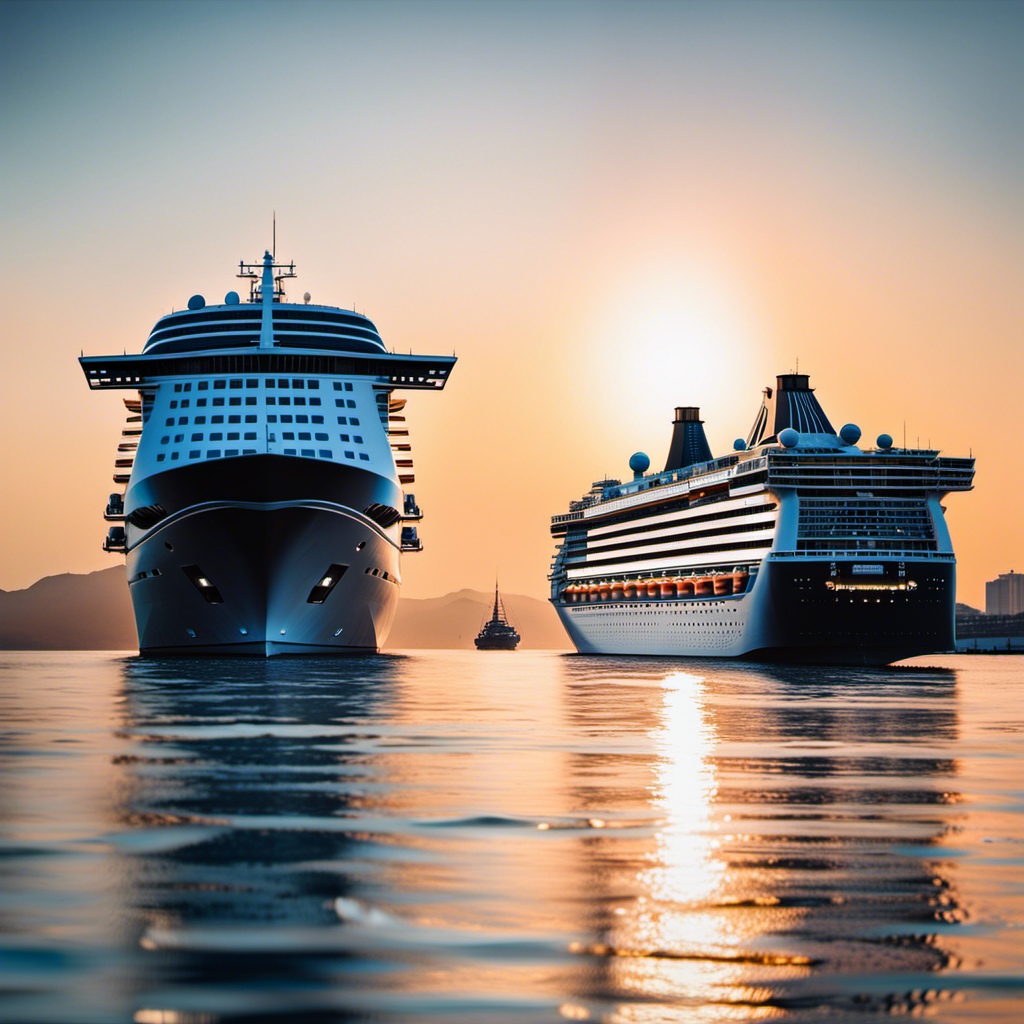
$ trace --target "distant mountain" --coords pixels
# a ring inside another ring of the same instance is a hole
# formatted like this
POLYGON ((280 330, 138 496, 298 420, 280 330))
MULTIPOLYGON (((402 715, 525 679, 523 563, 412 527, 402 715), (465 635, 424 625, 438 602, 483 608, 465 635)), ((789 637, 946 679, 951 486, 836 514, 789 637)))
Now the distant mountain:
POLYGON ((88 574, 63 574, 45 577, 26 589, 12 592, 0 591, 0 649, 83 649, 115 650, 138 649, 124 566, 115 566, 88 574))
MULTIPOLYGON (((137 650, 137 641, 124 567, 117 566, 84 575, 64 574, 46 577, 22 591, 0 591, 0 649, 55 650, 137 650)), ((419 648, 472 649, 474 638, 493 607, 493 594, 465 589, 433 599, 400 599, 397 616, 385 649, 394 650, 419 648)), ((546 602, 519 595, 502 595, 503 604, 523 637, 521 648, 568 649, 571 645, 552 608, 546 602)))

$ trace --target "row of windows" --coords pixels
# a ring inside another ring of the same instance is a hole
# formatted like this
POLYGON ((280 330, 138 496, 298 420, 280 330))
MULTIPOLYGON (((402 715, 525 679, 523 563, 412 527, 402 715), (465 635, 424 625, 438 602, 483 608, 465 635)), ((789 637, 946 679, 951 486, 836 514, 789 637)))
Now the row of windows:
MULTIPOLYGON (((280 389, 292 388, 298 390, 306 389, 311 390, 318 390, 320 386, 320 381, 315 379, 283 378, 265 378, 264 383, 265 387, 269 389, 275 388, 280 389)), ((214 390, 222 390, 228 387, 232 389, 239 389, 243 388, 243 380, 239 378, 233 378, 228 380, 220 379, 212 381, 214 390)), ((192 389, 192 382, 174 383, 174 393, 189 393, 192 389)), ((352 382, 334 382, 334 390, 339 391, 343 390, 351 392, 353 388, 352 382)), ((260 378, 246 378, 244 382, 245 388, 254 389, 259 386, 260 378)), ((196 391, 204 391, 209 389, 209 381, 198 381, 196 385, 196 391)))
MULTIPOLYGON (((362 435, 350 435, 343 433, 338 436, 342 442, 362 444, 364 440, 362 435)), ((190 442, 204 441, 204 434, 200 432, 195 432, 190 435, 190 442)), ((209 441, 218 441, 224 439, 224 434, 220 432, 210 432, 209 441)), ((290 431, 281 433, 282 440, 295 440, 296 434, 290 431)), ((309 440, 314 439, 309 432, 299 431, 298 440, 309 440)), ((328 440, 328 434, 324 432, 315 432, 315 440, 322 441, 328 440)), ((244 433, 244 439, 254 441, 257 437, 257 433, 253 431, 244 433)), ((239 432, 227 432, 227 440, 239 440, 239 432)), ((174 444, 184 442, 184 434, 178 434, 173 437, 174 444)), ((171 442, 171 435, 164 435, 159 442, 165 445, 171 442)), ((270 434, 271 442, 275 439, 274 434, 270 434)))
MULTIPOLYGON (((591 545, 586 551, 595 556, 601 556, 612 552, 652 547, 659 548, 668 546, 691 539, 699 539, 715 537, 725 537, 744 533, 765 531, 774 528, 774 522, 749 522, 714 528, 696 529, 656 538, 624 540, 598 547, 591 545)), ((586 559, 586 552, 566 559, 566 563, 573 564, 586 559)), ((639 552, 636 557, 651 557, 662 552, 639 552)), ((609 558, 602 561, 592 561, 588 564, 608 564, 609 558)), ((620 556, 609 561, 622 561, 620 556)), ((667 550, 665 554, 673 553, 667 550)))
MULTIPOLYGON (((291 397, 287 396, 267 396, 265 400, 266 405, 290 405, 303 406, 307 404, 306 398, 302 396, 291 397)), ((190 399, 171 400, 168 406, 172 409, 180 408, 184 409, 190 407, 190 399)), ((228 397, 227 404, 230 406, 238 406, 242 404, 241 397, 228 397)), ((254 396, 246 396, 244 405, 253 406, 258 405, 258 398, 254 396)), ((226 403, 224 397, 215 397, 210 401, 213 406, 222 406, 226 403)), ((309 397, 308 402, 309 406, 321 406, 321 399, 317 397, 309 397)), ((207 403, 207 398, 197 398, 196 403, 197 408, 205 407, 207 403)), ((336 405, 343 408, 346 406, 346 401, 338 398, 336 405)), ((348 399, 347 406, 354 408, 355 402, 348 399)))
MULTIPOLYGON (((325 449, 306 449, 284 448, 283 454, 293 456, 301 454, 302 457, 318 457, 324 459, 333 459, 333 451, 325 449)), ((254 455, 258 453, 255 449, 224 449, 223 457, 231 457, 241 455, 254 455)), ((222 457, 222 450, 218 449, 210 449, 205 453, 208 459, 222 457)), ((188 459, 198 459, 202 457, 202 452, 198 450, 190 450, 188 454, 188 459)), ((355 460, 357 454, 353 451, 343 451, 345 459, 355 460)), ((179 461, 180 452, 174 451, 170 453, 169 461, 179 461)), ((163 462, 166 458, 166 452, 157 454, 157 462, 163 462)), ((365 453, 359 453, 358 458, 363 461, 369 461, 369 455, 365 453)), ((217 440, 212 434, 210 440, 217 440)), ((245 439, 250 439, 248 434, 245 439)))
MULTIPOLYGON (((224 415, 214 415, 209 418, 212 424, 224 423, 224 415)), ((227 421, 229 424, 241 422, 241 416, 236 414, 227 416, 227 421)), ((245 423, 257 423, 257 416, 254 414, 245 416, 245 423)), ((194 422, 198 426, 206 423, 206 416, 196 416, 194 422)), ((188 425, 189 422, 188 417, 179 417, 176 424, 180 426, 188 425)), ((175 425, 175 419, 172 417, 166 419, 165 425, 169 427, 175 425)))
MULTIPOLYGON (((293 423, 304 424, 310 422, 315 425, 324 423, 324 415, 288 414, 270 414, 266 416, 267 423, 293 423)), ((184 426, 189 424, 189 417, 178 417, 176 422, 174 417, 168 417, 165 421, 165 426, 184 426)), ((339 425, 360 426, 360 418, 339 416, 337 420, 339 425)), ((196 415, 193 421, 194 425, 204 425, 207 421, 205 415, 196 415)), ((224 415, 211 415, 210 424, 224 423, 224 415)), ((227 423, 241 423, 240 415, 228 415, 227 423)), ((245 423, 254 423, 258 421, 255 413, 245 416, 245 423)))

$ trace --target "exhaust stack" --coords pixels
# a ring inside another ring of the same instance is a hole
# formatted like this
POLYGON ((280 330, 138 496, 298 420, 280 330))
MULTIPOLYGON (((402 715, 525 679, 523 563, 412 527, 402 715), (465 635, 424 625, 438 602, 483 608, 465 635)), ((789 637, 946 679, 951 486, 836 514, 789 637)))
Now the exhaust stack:
POLYGON ((676 470, 698 463, 710 461, 712 456, 704 431, 699 407, 676 407, 671 444, 664 472, 676 470))

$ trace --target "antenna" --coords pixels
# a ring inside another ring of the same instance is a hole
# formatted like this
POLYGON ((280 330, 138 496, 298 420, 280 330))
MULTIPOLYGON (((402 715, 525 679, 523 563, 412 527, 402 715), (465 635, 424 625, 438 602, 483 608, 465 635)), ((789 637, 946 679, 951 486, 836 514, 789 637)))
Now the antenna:
POLYGON ((276 210, 272 212, 272 255, 274 262, 276 262, 276 210))
POLYGON ((797 354, 796 359, 796 366, 795 373, 799 375, 799 358, 797 354))

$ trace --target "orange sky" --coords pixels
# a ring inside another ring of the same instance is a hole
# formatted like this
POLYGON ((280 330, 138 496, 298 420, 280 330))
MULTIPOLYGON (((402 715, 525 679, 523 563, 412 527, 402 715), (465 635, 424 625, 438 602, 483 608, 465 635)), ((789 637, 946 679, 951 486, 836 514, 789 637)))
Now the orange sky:
POLYGON ((858 422, 868 440, 883 432, 978 458, 977 490, 946 502, 959 564, 959 599, 983 606, 985 580, 1023 564, 1021 474, 1005 459, 1017 434, 1022 380, 1022 5, 1011 4, 349 4, 339 5, 6 5, 12 19, 0 65, 5 299, 0 316, 0 423, 5 441, 0 588, 22 588, 44 574, 105 568, 103 511, 123 417, 119 394, 89 395, 76 355, 139 350, 155 320, 199 291, 213 302, 236 284, 232 266, 263 253, 277 209, 278 255, 298 263, 293 293, 367 312, 392 348, 460 356, 443 394, 411 394, 408 407, 426 552, 403 560, 406 596, 427 597, 465 586, 486 589, 498 571, 505 589, 544 597, 552 547, 547 520, 602 475, 626 476, 628 455, 642 448, 657 468, 667 452, 673 405, 700 404, 715 454, 750 428, 763 386, 800 361, 833 423, 858 422))

